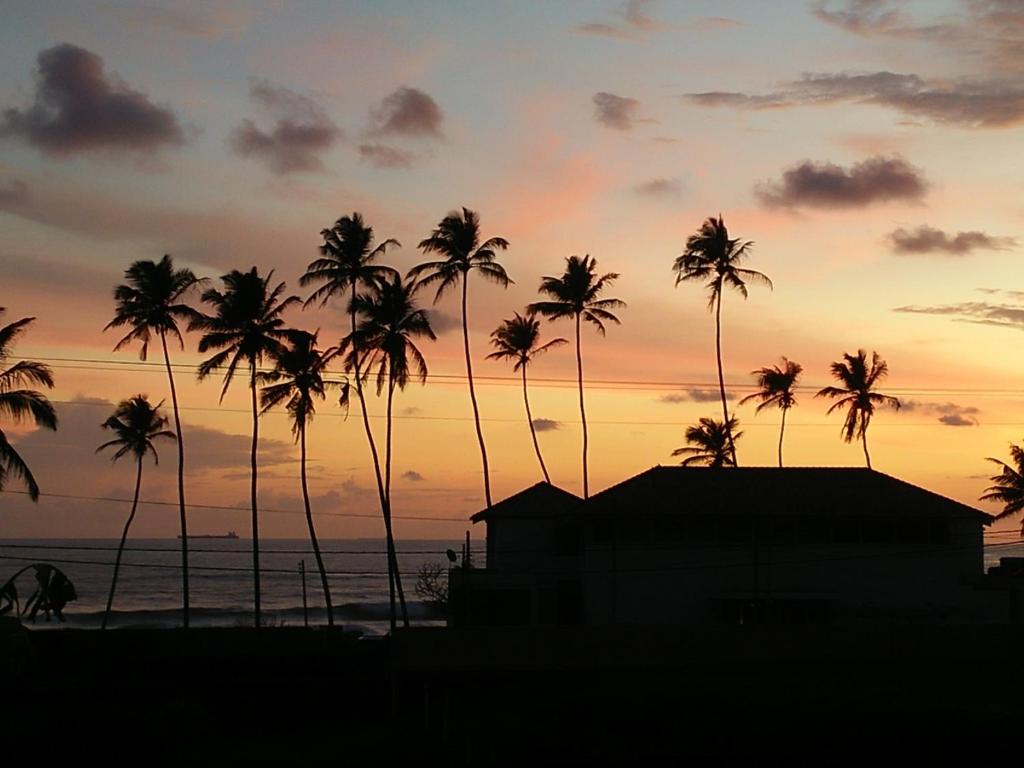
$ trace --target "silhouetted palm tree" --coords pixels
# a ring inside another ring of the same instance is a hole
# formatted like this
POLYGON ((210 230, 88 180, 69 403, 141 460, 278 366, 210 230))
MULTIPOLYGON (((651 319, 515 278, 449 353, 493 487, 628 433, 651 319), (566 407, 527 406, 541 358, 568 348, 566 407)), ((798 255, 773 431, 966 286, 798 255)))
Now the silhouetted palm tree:
POLYGON ((619 273, 607 273, 599 277, 595 274, 596 260, 587 255, 581 259, 574 255, 566 258, 566 269, 561 277, 543 276, 539 289, 540 293, 549 296, 551 300, 532 303, 526 309, 531 313, 538 313, 552 319, 574 318, 579 392, 579 399, 583 436, 583 483, 584 499, 589 497, 588 464, 588 433, 585 413, 581 345, 581 319, 594 324, 600 334, 605 335, 605 321, 620 324, 619 319, 609 310, 626 307, 625 303, 617 299, 598 299, 604 289, 619 277, 619 273))
MULTIPOLYGON (((11 417, 16 422, 30 420, 38 426, 52 430, 57 430, 57 417, 53 406, 41 392, 25 387, 38 386, 52 389, 54 385, 53 373, 49 367, 39 362, 24 360, 8 365, 15 341, 36 318, 28 317, 0 327, 0 415, 11 417)), ((4 488, 9 477, 16 477, 22 480, 32 501, 38 501, 39 487, 28 466, 0 428, 0 491, 4 488)), ((6 312, 6 308, 0 307, 0 317, 6 312)))
POLYGON ((264 358, 279 354, 289 333, 281 316, 286 308, 300 302, 297 296, 281 298, 286 286, 283 282, 270 289, 273 270, 264 279, 254 267, 247 272, 234 270, 221 278, 225 290, 209 289, 202 294, 202 300, 213 308, 213 315, 200 315, 190 323, 189 329, 205 331, 199 343, 199 352, 219 351, 199 365, 198 374, 200 380, 221 369, 225 371, 220 400, 224 398, 239 364, 248 364, 252 414, 251 477, 251 498, 254 582, 254 622, 257 629, 261 623, 261 605, 257 495, 257 458, 258 436, 257 368, 264 358))
MULTIPOLYGON (((1003 510, 996 515, 996 521, 1009 518, 1024 510, 1024 449, 1017 445, 1011 443, 1009 448, 1013 467, 997 458, 988 457, 988 460, 999 465, 1003 470, 989 479, 995 484, 990 486, 980 498, 982 500, 998 501, 1004 504, 1003 510)), ((1024 521, 1022 521, 1021 536, 1024 537, 1024 521)))
POLYGON ((694 464, 701 464, 711 467, 735 466, 732 453, 733 443, 742 436, 743 432, 736 432, 739 422, 734 417, 726 423, 710 418, 700 418, 698 424, 686 428, 685 439, 689 445, 672 451, 672 456, 688 455, 681 463, 684 467, 694 464))
MULTIPOLYGON (((728 426, 730 419, 725 389, 721 345, 721 316, 723 287, 734 287, 745 299, 748 294, 746 281, 762 283, 771 289, 771 280, 763 273, 739 267, 739 263, 748 255, 752 242, 729 238, 727 228, 721 215, 717 217, 708 217, 697 232, 687 239, 685 252, 675 259, 673 269, 676 273, 676 285, 683 281, 706 280, 709 293, 708 309, 715 311, 716 323, 716 355, 724 423, 728 426)), ((730 448, 734 466, 736 463, 735 446, 730 438, 730 448)))
POLYGON ((141 486, 143 461, 147 453, 152 453, 154 464, 158 464, 158 455, 152 441, 158 438, 176 439, 176 433, 167 429, 168 419, 158 412, 164 401, 153 406, 144 395, 139 394, 119 403, 114 413, 100 426, 115 433, 115 438, 99 446, 97 452, 110 448, 117 448, 111 460, 115 461, 130 453, 135 458, 137 466, 135 489, 130 513, 124 527, 116 555, 111 585, 101 627, 106 630, 114 597, 120 564, 126 539, 137 510, 141 486))
POLYGON ((115 316, 104 330, 127 326, 132 330, 115 345, 115 352, 134 341, 141 342, 139 358, 146 361, 149 344, 154 334, 160 339, 169 384, 177 442, 177 477, 182 559, 183 623, 186 628, 190 625, 190 605, 188 555, 188 541, 184 479, 184 446, 176 388, 167 345, 167 335, 176 338, 182 350, 185 346, 177 324, 191 322, 197 315, 196 311, 181 301, 185 295, 201 282, 189 269, 174 269, 172 258, 165 254, 159 262, 148 260, 133 262, 125 272, 125 282, 114 289, 115 316))
POLYGON ((752 400, 761 400, 755 412, 758 413, 775 404, 782 412, 778 452, 779 467, 783 467, 783 441, 787 411, 796 404, 794 389, 802 370, 801 365, 782 357, 782 366, 764 367, 751 373, 757 377, 758 391, 741 399, 740 405, 752 400))
POLYGON ((531 313, 524 317, 514 312, 514 318, 504 321, 491 335, 491 344, 495 347, 496 351, 488 355, 487 359, 500 359, 514 361, 513 371, 521 371, 524 402, 534 447, 545 481, 551 483, 550 478, 542 456, 533 421, 528 397, 527 378, 527 367, 534 358, 553 347, 569 343, 563 338, 557 338, 539 346, 539 336, 540 322, 531 313))
POLYGON ((869 366, 865 350, 859 350, 856 356, 844 353, 844 361, 833 362, 830 367, 833 377, 842 383, 842 387, 824 387, 815 396, 839 399, 827 410, 828 415, 842 407, 848 408, 842 432, 843 439, 849 443, 856 437, 862 441, 867 467, 871 470, 871 463, 867 445, 866 433, 877 404, 890 406, 898 410, 901 405, 897 398, 872 391, 874 386, 888 374, 887 363, 874 351, 869 366))
POLYGON ((461 305, 465 355, 470 396, 483 467, 485 497, 487 508, 492 505, 488 460, 475 393, 468 330, 467 309, 468 277, 470 271, 477 271, 485 278, 505 287, 512 283, 503 266, 496 261, 496 250, 507 250, 509 242, 501 237, 492 237, 481 243, 478 214, 464 207, 461 212, 451 211, 439 224, 429 237, 421 241, 418 246, 425 254, 436 253, 445 260, 421 263, 411 269, 406 277, 418 278, 420 286, 438 284, 434 300, 435 305, 446 291, 462 282, 462 298, 461 305))
MULTIPOLYGON (((384 488, 386 501, 384 512, 389 568, 391 630, 395 629, 397 622, 395 603, 396 592, 401 609, 403 624, 408 627, 408 617, 395 546, 391 516, 392 410, 395 388, 404 389, 412 376, 425 383, 428 365, 414 342, 418 338, 436 339, 426 312, 416 306, 415 295, 418 284, 411 280, 405 283, 397 274, 376 283, 374 289, 357 294, 355 302, 360 319, 355 330, 341 341, 341 353, 351 348, 359 350, 366 362, 365 374, 368 378, 376 368, 376 387, 378 396, 387 388, 384 488)), ((348 365, 352 359, 351 355, 346 358, 348 365)))
MULTIPOLYGON (((398 240, 388 239, 374 246, 373 228, 365 225, 362 215, 356 212, 349 216, 340 217, 331 228, 321 230, 322 244, 319 248, 321 257, 308 264, 306 273, 300 278, 300 285, 320 284, 305 303, 306 307, 316 303, 323 307, 331 298, 348 296, 348 312, 351 323, 351 331, 355 331, 357 324, 356 295, 361 288, 371 289, 375 282, 400 274, 392 268, 374 263, 377 258, 384 255, 390 246, 400 247, 398 240)), ((362 382, 360 350, 350 346, 350 353, 345 365, 352 371, 364 429, 371 456, 382 514, 386 515, 387 500, 379 454, 371 427, 362 382)))
POLYGON ((315 400, 325 400, 327 388, 342 387, 341 405, 346 408, 348 403, 348 385, 324 379, 327 365, 335 352, 334 348, 322 351, 317 348, 317 335, 295 330, 289 337, 290 346, 274 354, 275 367, 272 371, 260 373, 257 380, 266 385, 262 388, 260 401, 263 413, 283 403, 291 419, 293 434, 300 447, 300 479, 308 531, 320 574, 327 610, 328 626, 334 626, 333 608, 327 576, 313 521, 307 481, 307 459, 306 438, 307 428, 315 413, 315 400))

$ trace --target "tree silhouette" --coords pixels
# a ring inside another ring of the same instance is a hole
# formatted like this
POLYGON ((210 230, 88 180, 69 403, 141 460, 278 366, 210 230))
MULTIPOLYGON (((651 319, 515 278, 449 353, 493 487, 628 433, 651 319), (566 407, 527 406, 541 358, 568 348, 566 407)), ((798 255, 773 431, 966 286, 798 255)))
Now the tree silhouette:
POLYGON ((438 254, 443 260, 422 263, 412 268, 406 276, 419 280, 419 285, 438 285, 434 300, 435 305, 447 290, 454 287, 461 281, 462 289, 461 312, 467 376, 476 432, 482 459, 486 507, 492 506, 488 460, 475 392, 469 341, 467 313, 468 278, 470 271, 477 271, 485 278, 505 287, 512 283, 503 266, 496 261, 496 251, 508 249, 509 242, 501 237, 492 237, 481 243, 478 214, 464 206, 461 211, 452 211, 440 222, 429 237, 421 241, 418 247, 426 254, 438 254))
MULTIPOLYGON (((300 285, 320 284, 305 303, 305 308, 315 303, 324 306, 333 298, 349 296, 347 311, 353 336, 357 326, 357 294, 360 289, 372 290, 377 281, 399 276, 398 270, 374 263, 378 257, 383 256, 389 247, 400 247, 398 240, 388 239, 376 245, 373 229, 365 224, 361 214, 355 212, 350 216, 341 216, 331 228, 321 230, 322 243, 319 247, 320 257, 309 264, 306 271, 300 279, 300 285)), ((347 369, 352 371, 364 429, 371 456, 383 519, 389 519, 388 503, 379 453, 370 424, 364 391, 361 367, 361 350, 351 344, 345 364, 347 369)), ((394 588, 393 578, 389 580, 392 592, 394 588)), ((391 575, 390 556, 388 570, 391 575)))
POLYGON ((322 352, 317 347, 317 335, 302 331, 293 331, 289 338, 290 345, 274 354, 275 369, 258 374, 258 380, 265 385, 260 392, 261 412, 265 412, 284 403, 292 423, 292 432, 300 447, 300 480, 308 531, 319 571, 327 610, 328 625, 334 627, 333 607, 326 571, 321 553, 312 515, 307 480, 307 455, 306 438, 307 428, 315 413, 315 400, 325 400, 327 388, 342 387, 340 402, 346 409, 348 404, 348 384, 326 380, 324 376, 327 365, 336 350, 332 348, 322 352))
POLYGON ((585 411, 581 346, 581 319, 593 324, 601 335, 605 335, 605 321, 620 324, 619 319, 609 310, 626 307, 625 303, 617 299, 599 299, 601 292, 619 277, 619 273, 607 273, 599 277, 595 274, 596 260, 587 255, 581 259, 574 255, 567 258, 565 271, 561 277, 544 276, 538 289, 541 294, 549 296, 551 300, 532 303, 526 309, 531 313, 538 313, 552 319, 574 318, 579 392, 579 399, 583 436, 583 484, 584 498, 589 498, 588 461, 588 434, 585 411))
POLYGON ((265 357, 278 355, 283 349, 283 342, 289 335, 281 316, 285 309, 300 302, 297 296, 281 298, 286 286, 283 282, 270 289, 273 270, 264 279, 253 266, 248 272, 233 270, 221 278, 225 290, 211 288, 202 293, 202 300, 213 308, 213 314, 196 316, 188 328, 205 332, 199 343, 199 353, 220 350, 199 365, 198 376, 201 381, 216 371, 224 370, 224 382, 220 397, 222 401, 240 364, 248 364, 252 414, 251 475, 251 519, 253 544, 254 596, 254 624, 258 629, 261 624, 261 605, 257 492, 258 405, 257 400, 257 367, 265 357))
MULTIPOLYGON (((730 420, 724 382, 721 342, 721 313, 723 289, 730 286, 747 298, 747 282, 757 282, 772 288, 772 281, 761 272, 738 266, 748 255, 752 242, 729 238, 728 231, 721 214, 717 217, 708 217, 696 233, 688 237, 684 253, 676 258, 672 268, 676 273, 676 285, 684 281, 707 280, 706 287, 709 293, 708 309, 715 311, 716 327, 716 356, 724 423, 728 427, 730 420)), ((734 466, 736 463, 735 444, 730 437, 729 444, 734 466)))
POLYGON ((820 390, 815 397, 826 397, 837 400, 828 410, 828 414, 842 407, 848 408, 842 431, 843 441, 850 442, 856 437, 862 441, 867 467, 871 470, 871 462, 867 444, 867 430, 876 407, 889 405, 899 411, 901 404, 897 398, 874 392, 873 387, 888 374, 887 363, 874 351, 869 366, 866 351, 862 349, 854 356, 844 352, 844 361, 833 362, 830 367, 833 377, 842 383, 842 387, 829 386, 820 390))
MULTIPOLYGON (((1004 509, 995 516, 996 520, 1008 519, 1024 510, 1024 449, 1017 445, 1011 443, 1009 448, 1013 467, 997 458, 989 457, 987 460, 1000 466, 1002 471, 990 478, 993 483, 980 498, 981 500, 996 501, 1004 505, 1004 509)), ((1024 537, 1024 521, 1022 519, 1021 536, 1024 537)))
POLYGON ((508 360, 514 362, 513 371, 521 371, 524 403, 534 447, 545 481, 551 483, 550 478, 542 456, 533 421, 528 397, 527 378, 527 368, 534 358, 553 347, 569 343, 563 338, 556 338, 542 345, 539 344, 540 322, 531 313, 524 317, 514 312, 514 317, 504 321, 491 335, 491 344, 497 350, 488 355, 488 359, 508 360))
POLYGON ((177 474, 180 535, 182 557, 183 625, 188 629, 190 622, 190 606, 187 529, 184 478, 184 446, 176 388, 167 345, 167 335, 176 339, 183 350, 184 342, 178 327, 178 322, 189 323, 197 317, 196 311, 182 302, 184 296, 201 282, 189 269, 174 269, 171 256, 165 254, 160 261, 142 260, 132 263, 124 273, 125 282, 114 289, 115 315, 103 330, 128 326, 130 330, 115 346, 115 352, 136 340, 141 343, 139 358, 146 361, 149 344, 155 334, 160 340, 169 384, 177 442, 177 474))
MULTIPOLYGON (((341 341, 341 353, 353 347, 365 358, 365 376, 369 377, 376 369, 376 389, 378 396, 387 388, 384 488, 386 501, 384 513, 389 567, 390 601, 390 620, 392 632, 397 627, 395 599, 396 592, 401 609, 403 625, 408 627, 408 616, 394 539, 391 514, 392 423, 394 389, 404 389, 412 377, 425 383, 428 371, 425 359, 415 343, 418 338, 436 339, 426 312, 416 306, 415 293, 420 285, 411 280, 405 282, 396 274, 389 278, 377 281, 373 289, 357 294, 355 303, 360 319, 355 330, 341 341)), ((351 355, 346 358, 347 364, 353 359, 351 355)))
POLYGON ((736 431, 738 420, 733 418, 727 423, 710 418, 700 418, 698 424, 688 427, 685 432, 685 439, 689 445, 674 450, 671 456, 688 456, 680 463, 684 466, 703 465, 716 468, 736 465, 732 454, 735 442, 744 434, 736 431))
POLYGON ((124 527, 116 555, 111 585, 101 627, 107 629, 115 592, 120 565, 127 536, 137 510, 142 480, 143 459, 149 452, 153 455, 154 464, 158 464, 158 455, 153 442, 157 438, 176 439, 176 433, 167 429, 168 419, 158 412, 164 401, 153 406, 144 395, 140 394, 120 402, 115 411, 101 426, 115 434, 115 438, 98 446, 97 452, 110 448, 116 448, 112 458, 114 462, 130 453, 135 459, 137 466, 135 489, 130 513, 124 527))
POLYGON ((778 450, 779 467, 783 467, 783 442, 787 411, 797 404, 794 389, 803 369, 801 365, 782 357, 782 366, 765 367, 752 372, 757 379, 758 391, 741 399, 740 405, 752 400, 761 401, 754 412, 758 413, 773 405, 781 409, 782 413, 778 450))
MULTIPOLYGON (((53 373, 49 367, 39 362, 23 360, 9 364, 15 341, 36 318, 27 317, 0 327, 0 415, 12 418, 15 422, 32 421, 38 426, 52 430, 57 430, 57 417, 51 402, 39 391, 28 387, 38 386, 52 389, 54 385, 53 373)), ((29 468, 15 448, 8 440, 4 431, 0 428, 0 490, 4 489, 9 478, 15 477, 23 482, 32 501, 38 501, 40 491, 37 483, 29 468)), ((6 312, 6 308, 0 307, 0 317, 6 312)))

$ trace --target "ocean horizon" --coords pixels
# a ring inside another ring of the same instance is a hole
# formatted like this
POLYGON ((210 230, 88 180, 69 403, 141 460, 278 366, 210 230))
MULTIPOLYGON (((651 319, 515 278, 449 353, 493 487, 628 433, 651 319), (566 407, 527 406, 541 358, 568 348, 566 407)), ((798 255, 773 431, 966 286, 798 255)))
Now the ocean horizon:
MULTIPOLYGON (((41 628, 99 628, 105 607, 119 540, 111 538, 0 539, 0 586, 22 568, 41 561, 60 568, 72 582, 79 597, 64 608, 64 622, 39 616, 33 626, 41 628)), ((181 607, 180 542, 177 538, 130 539, 125 546, 109 627, 119 627, 174 628, 182 625, 181 607)), ((251 538, 226 539, 189 537, 191 625, 195 626, 251 626, 253 621, 253 588, 251 538)), ((389 601, 384 539, 373 538, 320 540, 337 625, 369 635, 384 634, 389 626, 389 601)), ((303 626, 308 615, 309 626, 327 625, 326 607, 315 557, 308 539, 260 539, 260 562, 263 623, 267 626, 303 626), (305 569, 306 610, 303 606, 302 562, 305 569)), ((443 616, 416 596, 415 586, 421 566, 432 563, 447 566, 446 549, 460 552, 463 542, 456 539, 421 539, 395 542, 411 623, 419 625, 444 624, 443 616)), ((17 586, 22 600, 31 595, 34 583, 29 572, 18 578, 17 586)), ((473 557, 482 559, 483 543, 473 557)))

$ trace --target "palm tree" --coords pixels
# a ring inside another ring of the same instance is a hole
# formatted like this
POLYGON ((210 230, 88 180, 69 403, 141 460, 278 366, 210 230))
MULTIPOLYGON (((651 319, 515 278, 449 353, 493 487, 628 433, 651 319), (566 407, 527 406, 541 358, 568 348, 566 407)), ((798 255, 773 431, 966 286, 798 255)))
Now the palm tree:
MULTIPOLYGON (((378 396, 387 387, 384 487, 386 502, 383 509, 388 553, 391 630, 395 630, 397 622, 395 597, 397 592, 404 626, 408 626, 408 617, 395 546, 391 517, 392 411, 395 388, 404 389, 412 377, 424 383, 427 376, 427 365, 414 340, 419 338, 436 339, 426 312, 416 306, 415 295, 419 285, 411 280, 405 282, 397 274, 377 282, 371 290, 358 294, 355 303, 360 319, 356 329, 341 341, 341 353, 351 348, 363 355, 366 363, 365 376, 369 377, 376 368, 376 387, 378 396)), ((353 359, 356 355, 346 357, 346 366, 354 367, 353 359)))
POLYGON ((824 387, 815 396, 839 399, 827 410, 828 415, 842 407, 848 408, 842 432, 843 440, 850 443, 855 437, 861 440, 868 469, 872 469, 867 444, 866 433, 876 406, 890 406, 898 410, 901 406, 899 399, 872 391, 873 386, 888 375, 887 363, 874 351, 869 367, 865 350, 860 349, 856 356, 844 353, 845 362, 833 362, 830 367, 833 377, 842 383, 842 387, 824 387))
MULTIPOLYGON (((676 273, 676 286, 685 281, 706 280, 709 293, 708 310, 715 310, 716 324, 716 356, 724 423, 728 427, 730 420, 724 381, 721 345, 721 313, 723 289, 727 286, 736 289, 745 299, 748 294, 746 281, 761 283, 772 289, 772 281, 761 272, 739 267, 739 263, 748 255, 752 242, 729 238, 728 231, 721 215, 707 218, 698 231, 687 239, 685 252, 675 259, 673 269, 676 273)), ((730 437, 729 444, 734 466, 736 462, 734 441, 730 437)))
POLYGON ((521 371, 524 402, 534 447, 545 481, 551 483, 550 478, 541 453, 532 416, 528 397, 527 380, 527 367, 534 358, 553 347, 569 343, 563 338, 557 338, 539 346, 540 321, 529 313, 524 317, 514 312, 514 318, 504 321, 491 335, 491 344, 495 347, 496 351, 488 355, 487 359, 500 359, 514 361, 513 371, 521 371))
POLYGON ((541 294, 549 296, 551 300, 532 303, 526 308, 529 313, 538 313, 552 319, 574 318, 579 392, 579 399, 583 436, 583 483, 584 499, 589 497, 588 466, 588 433, 585 413, 581 345, 581 319, 592 323, 601 335, 605 335, 605 321, 620 324, 619 319, 609 310, 626 307, 625 303, 617 299, 599 299, 601 292, 619 277, 619 273, 607 273, 599 277, 595 273, 596 261, 586 254, 582 259, 574 255, 567 258, 565 271, 561 277, 544 276, 538 289, 541 294))
POLYGON ((476 432, 482 459, 486 507, 492 507, 488 461, 475 392, 469 341, 467 313, 468 278, 470 270, 478 271, 483 277, 505 288, 512 283, 503 266, 496 261, 496 250, 506 250, 510 244, 503 237, 492 237, 481 243, 478 213, 463 207, 461 213, 453 210, 442 220, 429 237, 421 241, 418 246, 425 254, 436 253, 444 260, 421 263, 411 269, 406 277, 418 279, 420 285, 438 285, 434 300, 435 305, 446 291, 461 281, 462 287, 461 313, 467 376, 476 432))
POLYGON ((796 404, 794 389, 803 369, 801 365, 782 357, 782 366, 765 367, 752 372, 757 378, 758 391, 739 400, 741 405, 752 400, 761 400, 754 413, 758 413, 774 404, 782 411, 782 415, 778 451, 779 467, 783 467, 783 441, 787 411, 796 404))
MULTIPOLYGON (((37 426, 53 430, 57 430, 57 417, 53 406, 40 391, 26 387, 38 386, 53 389, 54 381, 51 369, 43 363, 26 360, 17 361, 8 367, 8 362, 13 352, 13 343, 36 318, 27 317, 0 327, 0 415, 10 416, 16 423, 31 419, 37 426)), ((28 466, 0 428, 0 491, 4 488, 8 477, 16 477, 22 480, 32 501, 38 501, 40 491, 37 483, 28 466)), ((0 317, 6 312, 6 308, 0 307, 0 317)))
POLYGON ((157 438, 176 439, 176 433, 167 429, 168 419, 159 412, 163 401, 153 406, 144 395, 140 394, 120 402, 115 411, 101 426, 115 434, 115 438, 99 446, 97 452, 110 448, 117 448, 111 460, 115 461, 130 453, 136 460, 137 468, 135 488, 131 509, 122 534, 116 555, 112 580, 101 628, 106 629, 110 615, 123 551, 127 536, 137 510, 142 480, 143 459, 149 452, 153 455, 154 464, 158 464, 158 455, 153 442, 157 438))
POLYGON ((204 330, 199 346, 199 353, 220 350, 199 365, 198 376, 200 380, 224 368, 224 379, 220 400, 224 398, 239 364, 248 364, 252 415, 251 471, 251 518, 253 542, 254 600, 254 624, 259 629, 261 622, 261 605, 257 495, 258 406, 257 401, 257 367, 265 357, 278 355, 283 349, 283 341, 289 336, 281 316, 288 307, 300 302, 297 296, 283 297, 285 282, 270 288, 273 270, 264 278, 259 275, 256 266, 247 272, 234 270, 221 278, 225 290, 211 288, 202 293, 202 300, 213 308, 213 314, 196 316, 189 325, 189 330, 204 330))
MULTIPOLYGON (((377 281, 399 275, 393 268, 373 263, 377 258, 384 255, 390 246, 400 247, 398 240, 388 239, 376 245, 372 227, 366 226, 360 213, 355 212, 350 216, 341 216, 332 227, 320 231, 323 242, 319 248, 321 256, 307 266, 307 270, 300 279, 300 285, 320 284, 303 306, 308 307, 316 302, 323 307, 333 298, 348 295, 348 311, 353 334, 357 325, 357 293, 361 288, 370 289, 377 281)), ((383 518, 387 516, 387 500, 379 454, 370 424, 363 387, 363 378, 361 370, 360 350, 352 346, 346 365, 353 373, 364 429, 371 456, 383 518)))
POLYGON ((183 297, 201 282, 189 269, 174 269, 171 256, 165 254, 159 262, 149 260, 133 262, 125 272, 125 282, 114 289, 115 316, 103 330, 127 326, 131 329, 115 346, 115 352, 136 340, 141 343, 139 358, 146 361, 149 344, 155 334, 160 341, 169 383, 177 442, 177 472, 181 551, 182 555, 183 624, 188 629, 190 622, 190 605, 188 555, 188 541, 184 479, 184 446, 176 388, 167 345, 167 335, 176 338, 180 347, 184 349, 183 339, 178 327, 179 322, 191 322, 196 316, 196 311, 182 302, 183 297))
POLYGON ((683 466, 704 465, 715 468, 731 466, 736 466, 732 454, 733 443, 742 436, 743 432, 735 432, 739 421, 734 417, 727 423, 708 418, 700 418, 698 425, 692 425, 686 429, 685 438, 689 445, 672 451, 672 456, 687 455, 681 463, 683 466))
MULTIPOLYGON (((1010 443, 1010 453, 1014 466, 1008 464, 999 459, 990 457, 987 460, 999 465, 1002 469, 1000 473, 989 478, 995 484, 990 486, 980 498, 982 500, 998 501, 1004 504, 1003 510, 995 516, 996 520, 1007 519, 1020 512, 1024 507, 1024 449, 1017 445, 1010 443)), ((1024 520, 1022 520, 1021 536, 1024 537, 1024 520)))
POLYGON ((276 353, 274 370, 258 374, 258 380, 264 384, 260 399, 263 413, 283 403, 292 421, 292 432, 300 447, 300 479, 308 531, 320 574, 327 610, 328 626, 334 626, 333 609, 327 576, 313 521, 307 481, 307 461, 306 438, 307 428, 315 413, 315 399, 325 400, 327 388, 342 386, 341 404, 347 408, 348 396, 348 385, 323 378, 327 365, 336 351, 332 348, 321 352, 317 347, 317 335, 295 330, 290 336, 290 346, 276 353))

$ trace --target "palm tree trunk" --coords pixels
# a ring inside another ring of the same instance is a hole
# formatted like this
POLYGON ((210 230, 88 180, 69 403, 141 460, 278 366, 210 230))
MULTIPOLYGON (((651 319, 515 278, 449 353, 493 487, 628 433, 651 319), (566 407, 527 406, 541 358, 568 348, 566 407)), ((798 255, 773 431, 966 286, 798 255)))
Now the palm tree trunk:
POLYGON ((250 359, 250 383, 252 407, 252 416, 251 473, 251 514, 254 590, 254 625, 258 630, 261 626, 261 599, 259 553, 259 541, 257 499, 257 457, 258 435, 258 415, 256 377, 256 359, 250 359))
POLYGON ((722 302, 721 283, 720 280, 716 300, 716 352, 721 399, 724 419, 724 423, 733 465, 738 467, 735 446, 729 424, 730 420, 724 383, 724 379, 721 344, 721 314, 722 302))
POLYGON ((527 417, 535 450, 545 481, 550 484, 551 481, 542 456, 532 417, 528 396, 526 366, 525 361, 522 366, 522 372, 523 394, 527 417))
POLYGON ((106 630, 111 611, 122 555, 129 529, 137 510, 142 478, 142 456, 138 460, 137 478, 131 511, 124 527, 115 559, 112 581, 105 611, 100 629, 106 630))
POLYGON ((787 408, 782 408, 782 416, 778 449, 779 468, 783 468, 783 440, 786 420, 787 408))
POLYGON ((479 412, 474 388, 468 332, 467 310, 468 272, 463 274, 462 309, 462 321, 467 374, 471 401, 473 410, 475 427, 482 459, 485 496, 487 509, 492 506, 492 500, 490 487, 488 459, 481 427, 479 412))
POLYGON ((333 609, 326 570, 324 564, 314 526, 308 490, 307 476, 306 427, 304 422, 299 424, 300 436, 300 471, 302 491, 307 524, 312 545, 320 574, 327 611, 328 626, 334 627, 333 609))
MULTIPOLYGON (((390 498, 392 457, 392 408, 395 383, 389 368, 388 395, 386 417, 385 487, 388 502, 385 520, 386 528, 388 554, 395 577, 395 587, 397 591, 402 615, 403 626, 407 629, 409 625, 407 608, 402 587, 392 524, 390 498)), ((394 631, 396 620, 393 601, 391 611, 391 627, 394 631)))
POLYGON ((583 447, 582 454, 583 484, 584 499, 589 498, 588 466, 588 432, 585 412, 584 399, 583 376, 581 349, 581 323, 580 314, 576 313, 576 351, 578 375, 579 399, 582 427, 583 447))
POLYGON ((867 444, 866 433, 867 429, 865 428, 861 435, 862 439, 863 449, 866 461, 867 467, 869 470, 872 469, 870 457, 868 450, 867 444))
MULTIPOLYGON (((370 425, 360 370, 359 351, 356 347, 355 333, 357 324, 356 313, 354 307, 350 314, 353 337, 352 364, 355 376, 357 396, 359 400, 364 428, 371 454, 382 514, 385 522, 386 538, 386 556, 389 585, 389 603, 393 615, 396 598, 396 591, 395 587, 396 577, 391 554, 391 548, 387 543, 390 539, 388 532, 390 528, 389 499, 384 487, 379 455, 370 425)), ((353 281, 351 288, 351 297, 354 305, 356 295, 356 285, 353 281)))
POLYGON ((184 456, 183 439, 175 384, 169 357, 165 332, 160 333, 161 340, 169 383, 177 441, 177 449, 178 461, 177 473, 182 561, 183 615, 183 626, 187 629, 190 624, 190 604, 188 558, 188 541, 184 484, 184 456))

